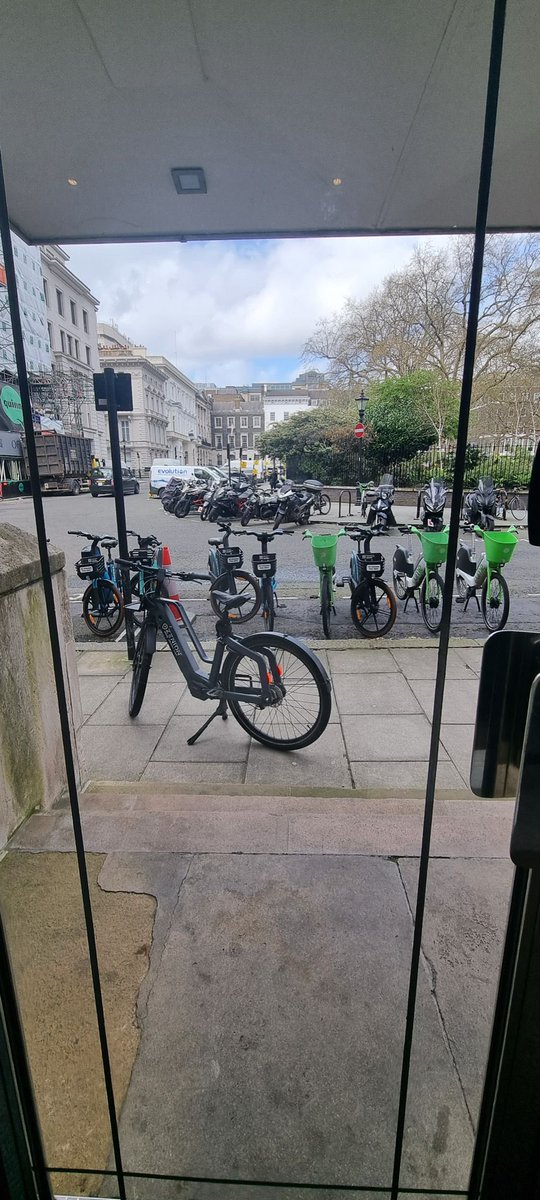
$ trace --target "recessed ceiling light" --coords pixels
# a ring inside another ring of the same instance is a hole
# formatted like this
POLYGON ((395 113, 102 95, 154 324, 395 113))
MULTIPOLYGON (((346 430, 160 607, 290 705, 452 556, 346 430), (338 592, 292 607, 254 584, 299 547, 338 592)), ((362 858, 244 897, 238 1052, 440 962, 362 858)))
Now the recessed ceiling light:
POLYGON ((180 194, 202 194, 207 192, 207 188, 204 170, 199 167, 187 167, 183 168, 172 168, 171 173, 176 190, 180 194))
POLYGON ((78 181, 74 178, 68 178, 67 182, 71 187, 75 187, 78 186, 78 181))
POLYGON ((342 178, 338 177, 335 177, 332 182, 334 186, 338 187, 338 186, 342 185, 342 178))

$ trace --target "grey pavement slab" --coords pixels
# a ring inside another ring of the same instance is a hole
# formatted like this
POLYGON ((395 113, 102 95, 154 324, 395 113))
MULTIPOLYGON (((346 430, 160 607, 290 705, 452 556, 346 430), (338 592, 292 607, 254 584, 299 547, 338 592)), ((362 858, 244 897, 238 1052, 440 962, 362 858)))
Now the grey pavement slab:
MULTIPOLYGON (((476 718, 476 710, 478 693, 479 679, 476 677, 465 680, 459 680, 447 679, 445 684, 442 721, 447 724, 473 725, 476 718)), ((427 716, 431 718, 433 707, 435 684, 430 680, 412 681, 410 685, 427 716)))
MULTIPOLYGON (((362 762, 350 761, 354 787, 374 790, 378 789, 398 795, 401 789, 426 789, 428 765, 427 761, 387 762, 362 762)), ((437 772, 437 791, 462 789, 465 785, 463 779, 453 763, 446 761, 439 761, 437 772)))
MULTIPOLYGON (((407 648, 393 647, 391 653, 397 665, 408 680, 423 679, 435 679, 437 668, 438 651, 436 647, 424 646, 420 648, 407 648)), ((446 679, 468 679, 474 673, 468 663, 467 659, 463 657, 461 651, 455 648, 450 648, 448 654, 446 679)), ((472 649, 473 656, 482 652, 472 649)), ((470 653, 467 649, 464 653, 470 653)))
POLYGON ((363 680, 361 673, 337 674, 333 681, 334 691, 339 711, 343 715, 361 715, 380 714, 388 716, 407 713, 420 713, 422 709, 414 693, 405 679, 399 674, 371 674, 363 680))
POLYGON ((90 716, 99 706, 116 686, 118 681, 117 676, 99 676, 98 675, 79 675, 79 684, 83 717, 85 719, 90 716))
MULTIPOLYGON (((389 717, 380 715, 364 716, 343 716, 342 721, 342 728, 348 756, 351 761, 397 761, 402 762, 427 760, 429 756, 429 747, 431 728, 426 716, 410 714, 389 717)), ((402 786, 406 786, 406 769, 404 769, 402 786)), ((440 757, 448 757, 444 750, 440 757)))
POLYGON ((154 654, 150 671, 149 678, 153 683, 160 682, 165 682, 182 683, 185 687, 185 680, 177 665, 172 653, 168 649, 154 654))
POLYGON ((141 777, 145 781, 168 782, 177 783, 180 788, 184 785, 191 784, 209 785, 242 784, 244 780, 246 767, 244 762, 169 762, 150 760, 141 777))
MULTIPOLYGON (((411 944, 411 916, 396 863, 374 859, 224 855, 219 857, 195 856, 183 883, 155 981, 148 998, 139 1053, 120 1120, 124 1160, 129 1169, 272 1179, 377 1185, 390 1179, 411 944)), ((414 1064, 407 1118, 414 1145, 415 1176, 422 1175, 428 1186, 449 1187, 466 1178, 472 1144, 470 1123, 426 975, 420 977, 417 1020, 422 1039, 422 1061, 414 1064)))
POLYGON ((459 647, 456 651, 457 654, 469 668, 479 674, 481 669, 483 652, 483 648, 479 647, 459 647))
POLYGON ((351 786, 351 776, 341 730, 337 724, 330 724, 316 742, 302 750, 286 752, 281 752, 265 747, 253 740, 250 745, 245 780, 246 784, 253 783, 278 786, 283 785, 293 788, 297 785, 304 787, 310 786, 338 788, 351 786))
MULTIPOLYGON (((473 1120, 477 1121, 485 1070, 514 868, 509 860, 500 859, 464 861, 436 859, 430 863, 423 935, 424 964, 433 985, 443 1024, 457 1067, 473 1120)), ((400 860, 400 869, 407 892, 414 904, 418 866, 416 862, 400 860)))
POLYGON ((373 646, 366 646, 362 648, 351 648, 347 650, 335 651, 329 650, 327 653, 328 665, 332 675, 355 672, 359 674, 384 673, 394 673, 399 669, 390 651, 373 646))
MULTIPOLYGON (((187 739, 195 733, 203 722, 199 716, 173 716, 169 721, 165 731, 152 757, 155 761, 193 762, 246 762, 250 741, 249 736, 230 715, 225 723, 218 716, 193 746, 187 746, 187 739)), ((210 701, 207 706, 206 716, 210 716, 212 708, 210 701)))
POLYGON ((474 734, 474 726, 470 724, 443 723, 441 727, 441 742, 453 762, 469 787, 470 769, 474 734))
POLYGON ((186 686, 179 676, 179 682, 155 682, 150 675, 141 711, 135 719, 129 716, 128 706, 131 683, 130 679, 120 681, 90 717, 88 725, 126 725, 130 726, 143 725, 165 725, 173 713, 186 686))
POLYGON ((136 724, 99 726, 86 723, 79 732, 78 741, 82 779, 108 779, 129 780, 138 779, 144 770, 163 732, 163 725, 140 725, 136 724))
POLYGON ((126 656, 126 651, 116 651, 106 650, 92 651, 88 650, 81 654, 78 660, 78 671, 80 675, 123 675, 131 668, 126 656))

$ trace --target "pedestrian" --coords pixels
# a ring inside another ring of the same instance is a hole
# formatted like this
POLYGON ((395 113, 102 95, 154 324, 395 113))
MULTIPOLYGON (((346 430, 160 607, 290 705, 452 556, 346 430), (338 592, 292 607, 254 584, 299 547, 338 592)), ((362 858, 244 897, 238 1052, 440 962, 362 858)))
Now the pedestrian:
POLYGON ((279 479, 279 475, 276 466, 274 466, 269 475, 269 480, 272 492, 275 492, 277 489, 279 479))

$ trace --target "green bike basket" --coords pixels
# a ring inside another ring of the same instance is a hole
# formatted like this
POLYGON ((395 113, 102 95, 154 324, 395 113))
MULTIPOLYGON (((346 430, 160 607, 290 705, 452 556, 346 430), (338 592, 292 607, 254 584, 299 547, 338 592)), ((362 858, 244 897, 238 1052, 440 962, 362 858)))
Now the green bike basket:
POLYGON ((483 531, 484 546, 486 558, 490 565, 495 567, 509 562, 512 557, 515 547, 518 541, 518 534, 512 529, 501 531, 483 531))
POLYGON ((337 555, 338 535, 316 535, 311 537, 311 542, 314 560, 317 567, 331 567, 335 566, 337 555))
POLYGON ((446 561, 448 544, 449 532, 448 528, 438 532, 427 532, 421 531, 420 535, 424 560, 429 565, 438 565, 442 564, 446 561))

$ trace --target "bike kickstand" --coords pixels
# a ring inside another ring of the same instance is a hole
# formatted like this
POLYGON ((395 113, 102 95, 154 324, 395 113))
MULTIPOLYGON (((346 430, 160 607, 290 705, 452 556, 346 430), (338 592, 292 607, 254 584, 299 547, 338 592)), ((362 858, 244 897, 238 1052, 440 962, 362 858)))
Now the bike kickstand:
POLYGON ((227 720, 227 701, 223 699, 219 702, 218 706, 202 726, 198 729, 194 735, 187 739, 187 744, 191 746, 197 741, 200 736, 217 716, 221 716, 223 720, 227 720))

